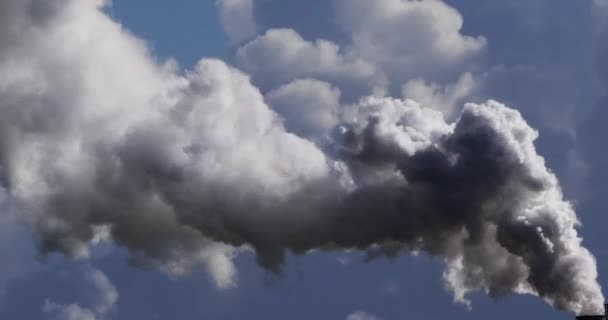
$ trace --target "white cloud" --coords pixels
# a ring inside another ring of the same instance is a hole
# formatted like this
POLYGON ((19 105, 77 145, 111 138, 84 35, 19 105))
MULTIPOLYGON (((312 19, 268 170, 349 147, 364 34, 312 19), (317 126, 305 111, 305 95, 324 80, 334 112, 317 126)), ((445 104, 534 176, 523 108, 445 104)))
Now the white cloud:
MULTIPOLYGON (((84 255, 102 231, 130 251, 136 263, 151 263, 179 276, 197 267, 206 268, 219 286, 232 286, 236 280, 232 259, 238 247, 253 248, 261 265, 273 271, 281 267, 288 251, 302 253, 319 248, 349 249, 396 243, 405 250, 425 251, 447 260, 446 281, 457 297, 475 289, 495 296, 524 289, 561 308, 576 312, 598 312, 603 301, 593 257, 580 243, 575 212, 563 198, 557 179, 545 166, 534 145, 537 134, 517 112, 495 101, 467 105, 453 122, 445 121, 440 104, 452 105, 473 89, 466 76, 471 60, 484 52, 485 40, 461 35, 462 16, 440 1, 338 1, 339 22, 353 42, 341 47, 327 40, 307 41, 291 29, 271 30, 240 48, 236 58, 242 69, 249 71, 283 118, 269 107, 262 93, 245 74, 218 60, 202 59, 193 70, 179 73, 171 63, 160 65, 150 55, 145 45, 105 15, 99 1, 65 0, 51 3, 40 0, 5 0, 0 25, 0 182, 37 234, 43 252, 58 251, 71 255, 84 255), (338 112, 343 131, 330 153, 309 140, 288 131, 304 128, 316 135, 334 125, 338 112), (406 83, 406 93, 417 95, 435 109, 411 101, 370 94, 378 85, 390 90, 386 78, 397 91, 406 83), (351 98, 347 106, 336 112, 339 92, 351 98), (324 105, 305 108, 286 104, 286 100, 303 105, 324 105), (294 110, 304 111, 298 120, 294 110)), ((92 277, 91 283, 102 292, 99 304, 88 308, 48 302, 48 313, 100 318, 112 308, 116 299, 103 277, 92 277)))
POLYGON ((456 10, 440 1, 402 1, 398 0, 364 1, 345 1, 335 0, 334 7, 337 23, 342 29, 349 41, 339 43, 322 39, 306 40, 293 29, 273 29, 237 49, 235 61, 239 67, 252 75, 253 82, 266 92, 299 78, 312 78, 328 82, 342 91, 342 98, 350 102, 355 101, 359 98, 377 92, 383 92, 399 97, 401 88, 409 81, 422 81, 450 87, 444 90, 458 90, 461 96, 472 90, 462 87, 476 85, 475 81, 462 82, 475 67, 476 60, 485 53, 486 40, 480 37, 475 38, 461 34, 462 18, 456 10))
POLYGON ((220 19, 222 26, 229 38, 232 44, 238 44, 255 36, 257 32, 257 27, 253 15, 253 4, 254 0, 217 0, 216 3, 219 9, 220 19))
POLYGON ((371 314, 364 311, 357 311, 347 316, 346 320, 381 320, 381 318, 371 314))
POLYGON ((279 85, 288 83, 297 78, 316 78, 339 84, 347 84, 361 86, 368 86, 372 84, 382 84, 382 80, 374 66, 359 58, 354 54, 343 53, 337 44, 328 40, 318 39, 313 42, 305 40, 295 31, 291 29, 271 29, 264 34, 239 48, 236 54, 236 61, 238 66, 252 75, 254 83, 259 84, 264 89, 272 89, 279 85))
MULTIPOLYGON (((222 207, 233 214, 246 215, 260 196, 278 200, 327 175, 329 168, 324 155, 313 143, 286 132, 278 116, 266 105, 260 92, 250 84, 247 76, 218 60, 204 60, 184 76, 177 73, 171 64, 159 65, 151 57, 144 43, 123 30, 103 12, 99 2, 70 0, 48 7, 36 0, 31 3, 41 6, 36 15, 24 9, 29 5, 16 0, 3 3, 10 19, 1 20, 0 43, 11 42, 10 46, 0 46, 0 128, 4 134, 0 139, 1 181, 10 181, 11 195, 30 224, 39 232, 43 251, 59 250, 71 255, 86 256, 90 242, 98 238, 99 225, 107 225, 112 240, 129 248, 139 263, 155 263, 175 274, 200 266, 207 269, 219 286, 234 286, 236 273, 232 264, 234 248, 216 243, 188 225, 202 223, 217 228, 229 222, 211 217, 222 207), (150 185, 150 173, 159 174, 168 180, 150 185), (229 197, 212 197, 230 192, 237 201, 229 197), (194 215, 189 208, 198 208, 194 215)), ((233 243, 244 243, 244 239, 234 238, 233 243)))
POLYGON ((276 112, 283 117, 287 129, 292 132, 312 140, 319 140, 338 124, 338 117, 340 105, 340 91, 336 88, 332 87, 330 83, 309 79, 299 79, 280 87, 272 91, 267 94, 267 99, 269 103, 276 112))
POLYGON ((423 77, 428 81, 444 81, 457 78, 462 72, 467 70, 484 51, 486 39, 467 36, 461 33, 463 20, 458 11, 441 1, 417 1, 383 0, 374 1, 358 0, 336 0, 336 13, 338 23, 351 38, 353 43, 349 48, 354 54, 384 71, 398 88, 408 80, 423 77))
POLYGON ((57 304, 49 300, 46 300, 43 306, 42 311, 46 315, 48 319, 57 320, 98 320, 97 316, 90 310, 82 307, 78 304, 62 305, 57 304))
POLYGON ((98 294, 98 298, 96 303, 94 307, 95 312, 100 315, 104 315, 114 309, 116 304, 118 300, 118 293, 115 287, 104 273, 99 270, 91 269, 86 273, 86 277, 92 286, 94 290, 96 290, 98 294))
POLYGON ((427 107, 439 110, 447 116, 453 115, 462 104, 464 99, 469 97, 477 87, 477 79, 470 73, 464 73, 456 82, 442 86, 436 83, 429 83, 421 78, 416 79, 406 82, 402 89, 402 93, 404 98, 412 99, 427 107))

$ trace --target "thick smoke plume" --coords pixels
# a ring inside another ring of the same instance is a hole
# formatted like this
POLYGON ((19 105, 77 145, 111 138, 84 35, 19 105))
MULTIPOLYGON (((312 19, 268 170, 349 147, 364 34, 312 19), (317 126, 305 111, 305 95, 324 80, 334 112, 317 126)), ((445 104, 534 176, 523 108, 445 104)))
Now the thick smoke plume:
MULTIPOLYGON (((105 237, 129 249, 134 263, 153 263, 170 272, 180 274, 200 265, 206 267, 220 286, 234 285, 235 272, 231 259, 239 248, 254 248, 261 266, 278 271, 288 251, 302 254, 317 249, 337 250, 379 248, 391 255, 400 251, 423 251, 446 260, 445 280, 459 301, 466 301, 466 292, 480 289, 496 298, 512 292, 534 294, 559 308, 578 313, 600 313, 603 301, 593 256, 582 246, 575 227, 579 223, 570 204, 564 200, 557 180, 533 147, 537 134, 517 112, 495 101, 466 105, 453 122, 446 121, 441 113, 412 101, 379 96, 364 97, 350 105, 338 107, 339 91, 322 81, 301 80, 272 93, 270 100, 281 102, 280 114, 295 114, 299 108, 288 106, 290 93, 322 91, 332 107, 326 114, 315 107, 312 114, 303 114, 304 128, 289 128, 302 122, 284 119, 267 105, 264 97, 245 74, 218 60, 204 59, 192 70, 180 75, 173 63, 157 64, 140 41, 122 29, 103 12, 101 0, 10 0, 0 3, 0 181, 12 206, 16 206, 35 231, 43 252, 59 251, 69 255, 86 255, 89 245, 105 237), (316 124, 317 114, 324 122, 316 124)), ((295 101, 305 106, 305 98, 295 101)))

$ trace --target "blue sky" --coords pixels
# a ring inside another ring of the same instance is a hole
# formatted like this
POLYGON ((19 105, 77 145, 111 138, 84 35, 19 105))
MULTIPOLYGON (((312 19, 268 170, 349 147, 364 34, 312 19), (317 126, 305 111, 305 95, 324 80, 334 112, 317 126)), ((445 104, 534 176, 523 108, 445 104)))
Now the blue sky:
POLYGON ((155 54, 162 59, 175 58, 183 67, 188 68, 192 66, 202 57, 221 57, 227 54, 228 46, 227 38, 220 25, 216 7, 213 1, 198 1, 182 0, 166 3, 158 1, 128 0, 126 1, 115 1, 107 11, 128 29, 148 42, 155 54))
MULTIPOLYGON (((202 57, 218 58, 248 74, 266 100, 285 120, 287 125, 308 125, 281 109, 286 94, 276 93, 285 83, 301 77, 329 83, 343 93, 339 106, 355 103, 349 98, 370 94, 385 82, 384 94, 396 98, 414 98, 437 107, 448 118, 454 118, 464 102, 481 103, 491 98, 520 111, 526 121, 541 134, 535 145, 540 155, 544 156, 549 170, 557 175, 566 199, 572 201, 583 226, 577 227, 585 245, 596 257, 600 284, 607 286, 608 252, 605 243, 605 197, 608 153, 604 149, 607 86, 602 39, 607 40, 608 5, 604 2, 553 0, 501 2, 496 1, 448 2, 449 9, 430 22, 411 23, 397 19, 394 25, 382 25, 382 19, 359 22, 358 12, 350 12, 348 1, 254 0, 250 14, 257 29, 242 33, 244 20, 221 20, 218 4, 211 0, 185 0, 173 1, 113 0, 112 5, 100 10, 148 45, 153 57, 160 63, 173 58, 179 65, 176 75, 191 74, 202 57), (324 38, 336 45, 338 58, 329 58, 328 70, 316 69, 326 58, 306 60, 315 51, 291 61, 281 55, 282 49, 262 41, 268 29, 294 29, 305 43, 324 38), (449 20, 447 29, 456 25, 459 16, 463 27, 448 39, 429 39, 425 27, 449 20), (421 80, 438 90, 429 99, 427 91, 402 88, 407 81, 421 80), (453 52, 423 48, 426 43, 445 41, 457 47, 453 52), (352 67, 358 63, 371 65, 374 73, 352 67), (344 63, 344 74, 331 68, 344 63), (240 32, 230 33, 230 22, 240 32), (252 47, 257 42, 269 47, 252 47), (412 58, 412 65, 400 64, 412 58), (462 81, 465 74, 474 80, 462 81), (417 50, 408 50, 408 42, 417 50)), ((67 258, 58 247, 45 257, 36 248, 46 234, 28 224, 27 218, 16 222, 0 215, 0 265, 1 319, 385 319, 510 319, 514 318, 573 319, 573 313, 558 311, 535 296, 510 294, 495 300, 480 292, 470 294, 471 308, 454 302, 441 277, 445 264, 441 258, 420 254, 400 254, 395 257, 381 256, 366 262, 366 252, 317 249, 304 255, 289 253, 284 267, 278 274, 260 268, 253 251, 235 253, 234 264, 238 273, 238 285, 220 289, 203 266, 178 276, 163 271, 164 265, 139 261, 138 254, 146 255, 148 247, 132 245, 129 239, 94 244, 88 257, 67 258), (107 313, 100 308, 100 285, 86 277, 93 270, 102 272, 118 294, 107 313), (95 317, 68 318, 66 305, 91 310, 95 317), (43 307, 49 300, 63 308, 57 312, 43 307), (358 311, 366 312, 368 318, 347 318, 358 311)), ((12 201, 1 201, 0 210, 13 212, 12 201)), ((312 139, 324 150, 331 143, 312 139)), ((325 103, 328 93, 317 100, 319 106, 325 103)), ((359 0, 351 8, 366 8, 359 0)), ((43 100, 53 105, 55 95, 43 100)), ((0 105, 14 101, 0 98, 0 105)), ((130 71, 127 58, 123 70, 130 71)))

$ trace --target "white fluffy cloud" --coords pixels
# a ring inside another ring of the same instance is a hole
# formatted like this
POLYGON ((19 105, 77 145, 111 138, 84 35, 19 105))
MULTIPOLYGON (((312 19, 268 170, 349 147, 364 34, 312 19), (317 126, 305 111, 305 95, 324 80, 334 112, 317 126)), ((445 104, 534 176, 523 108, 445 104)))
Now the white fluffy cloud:
POLYGON ((320 139, 338 124, 339 119, 340 97, 340 91, 336 88, 332 87, 331 84, 317 80, 307 79, 299 79, 280 87, 268 93, 267 100, 276 112, 284 118, 287 129, 301 136, 314 140, 320 139))
MULTIPOLYGON (((467 36, 461 33, 462 17, 457 11, 440 1, 402 1, 398 0, 366 1, 332 1, 337 23, 349 41, 339 43, 323 39, 305 39, 294 29, 270 29, 257 38, 237 49, 234 60, 239 67, 252 75, 253 82, 266 92, 299 78, 313 78, 331 83, 342 91, 342 99, 351 102, 366 95, 382 93, 399 97, 401 87, 410 82, 409 88, 416 86, 420 89, 423 82, 432 83, 424 90, 433 92, 427 100, 437 100, 438 91, 447 91, 445 100, 453 105, 457 99, 448 95, 463 97, 471 92, 476 81, 471 80, 476 60, 484 55, 486 42, 484 38, 467 36)), ((415 92, 420 95, 421 90, 415 92)))
POLYGON ((361 0, 336 0, 336 13, 339 24, 352 40, 352 51, 367 61, 380 68, 387 73, 396 86, 400 86, 408 79, 423 77, 428 80, 444 80, 456 77, 479 57, 486 45, 485 39, 466 36, 461 33, 463 20, 459 12, 441 1, 412 1, 390 0, 369 1, 361 0))
POLYGON ((313 42, 305 40, 295 31, 291 29, 273 29, 239 48, 236 54, 237 65, 252 75, 254 82, 263 88, 272 89, 282 84, 286 84, 297 78, 315 78, 341 84, 360 86, 368 86, 375 83, 382 84, 382 78, 377 75, 377 71, 373 65, 359 58, 355 55, 344 53, 338 45, 328 40, 318 39, 313 42))
POLYGON ((415 100, 423 105, 440 111, 447 116, 453 116, 465 99, 472 95, 477 87, 477 81, 471 73, 464 73, 455 83, 444 85, 443 86, 436 83, 430 83, 421 78, 408 81, 403 85, 402 92, 403 97, 415 100))
MULTIPOLYGON (((326 40, 307 41, 291 29, 273 29, 237 50, 236 61, 264 91, 252 85, 249 76, 219 60, 204 59, 186 73, 176 70, 172 63, 158 64, 150 55, 145 45, 104 14, 101 1, 62 0, 57 2, 8 0, 1 4, 5 18, 0 23, 0 183, 36 233, 42 251, 86 256, 88 246, 98 238, 101 225, 112 240, 128 249, 135 263, 153 264, 177 276, 198 267, 206 268, 220 287, 234 286, 236 273, 231 259, 240 250, 253 249, 261 266, 276 271, 284 263, 287 252, 304 253, 321 248, 352 250, 392 244, 405 251, 424 251, 443 258, 449 264, 444 278, 459 300, 465 300, 465 293, 476 289, 497 297, 513 291, 537 294, 556 307, 579 313, 599 312, 603 301, 594 260, 578 238, 576 214, 562 195, 559 184, 533 145, 538 135, 516 111, 496 102, 468 104, 448 122, 439 110, 448 110, 472 90, 474 79, 467 75, 470 61, 484 52, 485 40, 461 35, 462 19, 458 12, 439 1, 336 1, 338 21, 353 42, 343 47, 326 40), (388 94, 405 84, 405 93, 420 99, 426 104, 369 93, 382 86, 388 94), (338 125, 329 149, 319 147, 314 138, 338 125), (339 106, 341 96, 351 96, 346 106, 339 106)), ((109 294, 94 309, 49 303, 45 310, 74 317, 98 317, 110 311, 117 296, 109 294)), ((92 283, 108 292, 102 277, 92 276, 92 283)))
POLYGON ((257 29, 256 23, 253 16, 253 0, 217 0, 217 6, 219 7, 220 21, 224 30, 233 44, 238 44, 256 35, 257 29))
MULTIPOLYGON (((108 225, 113 239, 129 247, 135 257, 150 256, 166 270, 179 273, 201 264, 212 273, 217 284, 227 286, 234 285, 233 247, 217 245, 181 223, 198 216, 178 217, 176 211, 188 212, 192 210, 170 206, 147 176, 151 173, 164 175, 163 187, 169 187, 183 175, 195 175, 178 190, 166 190, 176 202, 194 192, 207 192, 209 196, 229 191, 245 202, 260 193, 278 199, 298 189, 301 183, 326 175, 328 168, 324 156, 312 143, 285 132, 278 117, 265 104, 261 95, 241 73, 216 60, 205 60, 185 76, 177 75, 170 65, 156 65, 142 42, 130 35, 101 11, 101 3, 93 1, 65 1, 49 7, 36 0, 29 7, 18 1, 3 2, 11 19, 3 21, 1 40, 12 45, 0 48, 0 102, 1 120, 2 180, 27 220, 45 235, 42 250, 59 250, 76 255, 86 255, 88 242, 96 237, 97 225, 108 225), (41 11, 31 12, 24 9, 30 7, 41 11)), ((223 207, 230 203, 209 203, 209 214, 213 214, 212 206, 223 207)), ((226 199, 231 202, 232 210, 243 203, 226 199)), ((209 217, 209 222, 221 224, 226 222, 209 217)), ((182 203, 193 208, 200 204, 182 203)), ((194 197, 202 204, 204 197, 194 197)))

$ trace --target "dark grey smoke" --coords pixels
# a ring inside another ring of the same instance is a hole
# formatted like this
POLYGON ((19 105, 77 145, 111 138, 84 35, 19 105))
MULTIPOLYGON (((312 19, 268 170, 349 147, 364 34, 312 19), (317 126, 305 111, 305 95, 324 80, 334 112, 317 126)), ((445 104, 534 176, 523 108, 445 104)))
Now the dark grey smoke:
POLYGON ((129 249, 135 263, 153 263, 170 272, 182 274, 200 265, 206 267, 220 286, 234 285, 234 270, 231 259, 239 250, 254 249, 261 265, 271 270, 280 269, 287 251, 303 254, 318 248, 334 250, 380 248, 408 251, 424 251, 446 260, 445 281, 463 303, 469 290, 481 290, 497 298, 511 292, 537 294, 556 307, 578 313, 598 313, 603 303, 593 256, 582 245, 575 228, 579 222, 570 204, 564 200, 557 181, 533 146, 538 133, 529 127, 519 113, 495 101, 466 105, 454 123, 447 123, 440 112, 421 106, 414 101, 370 96, 331 115, 339 119, 329 142, 314 141, 292 134, 244 74, 218 60, 202 59, 195 69, 180 75, 171 63, 160 65, 152 59, 144 45, 101 12, 102 1, 55 1, 58 11, 47 15, 23 9, 40 1, 9 0, 5 6, 11 19, 1 21, 0 58, 0 176, 3 188, 35 231, 43 252, 59 251, 69 255, 86 255, 90 244, 108 238, 129 249), (46 27, 37 27, 42 16, 46 27))

